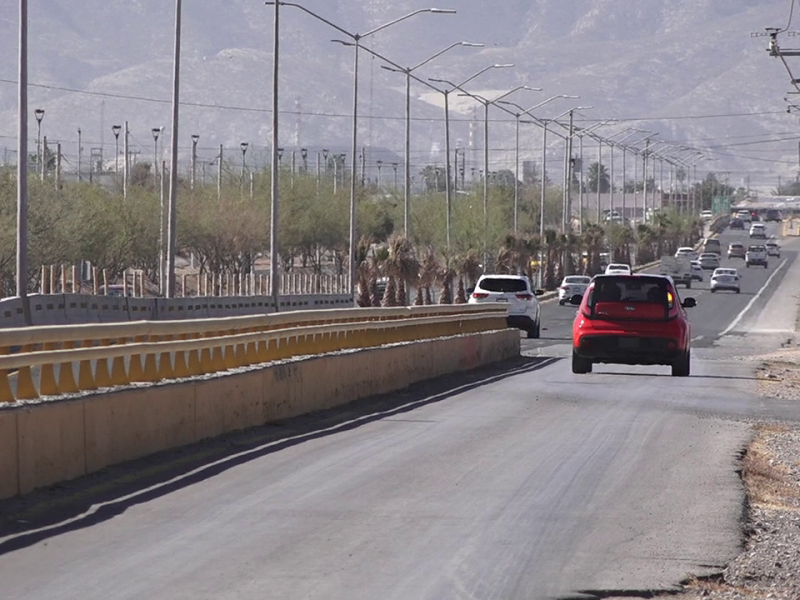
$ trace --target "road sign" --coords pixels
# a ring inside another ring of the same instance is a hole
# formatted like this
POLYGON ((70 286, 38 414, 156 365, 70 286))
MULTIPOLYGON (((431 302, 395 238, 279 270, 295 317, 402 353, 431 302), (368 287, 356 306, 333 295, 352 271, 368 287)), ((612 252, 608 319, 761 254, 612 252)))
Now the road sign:
POLYGON ((731 212, 731 196, 714 196, 712 199, 712 210, 715 215, 728 214, 731 212))

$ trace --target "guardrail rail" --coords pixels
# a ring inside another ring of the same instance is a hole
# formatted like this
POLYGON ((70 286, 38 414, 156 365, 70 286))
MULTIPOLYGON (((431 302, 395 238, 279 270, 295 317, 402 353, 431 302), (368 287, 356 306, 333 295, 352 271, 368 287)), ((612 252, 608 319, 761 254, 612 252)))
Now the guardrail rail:
POLYGON ((374 347, 388 344, 505 329, 507 309, 504 305, 481 304, 361 309, 334 309, 212 319, 24 327, 0 329, 0 404, 77 393, 138 383, 149 383, 208 375, 294 357, 374 347))

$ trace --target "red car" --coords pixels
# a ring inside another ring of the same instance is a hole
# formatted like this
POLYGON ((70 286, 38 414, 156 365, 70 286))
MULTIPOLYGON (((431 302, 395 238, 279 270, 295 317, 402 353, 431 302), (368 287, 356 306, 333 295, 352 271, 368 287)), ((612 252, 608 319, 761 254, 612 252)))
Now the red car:
POLYGON ((600 275, 595 277, 583 297, 574 296, 570 302, 579 307, 573 326, 573 342, 572 371, 580 374, 592 372, 593 363, 608 363, 632 365, 649 365, 662 364, 671 366, 673 376, 688 376, 690 372, 690 326, 685 309, 696 306, 695 298, 686 298, 681 302, 673 281, 667 276, 644 274, 628 275, 600 275))

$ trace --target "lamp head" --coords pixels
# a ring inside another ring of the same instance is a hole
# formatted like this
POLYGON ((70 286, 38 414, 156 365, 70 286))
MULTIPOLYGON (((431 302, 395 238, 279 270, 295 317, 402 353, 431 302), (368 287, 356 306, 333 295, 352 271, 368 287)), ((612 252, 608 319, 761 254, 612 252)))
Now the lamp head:
POLYGON ((112 127, 112 131, 115 137, 118 137, 121 131, 121 126, 119 125, 113 125, 112 127))
POLYGON ((34 112, 36 120, 37 120, 40 124, 45 114, 45 110, 40 108, 36 108, 34 112))
POLYGON ((151 131, 154 138, 157 142, 160 132, 161 134, 161 128, 152 128, 151 131))
POLYGON ((248 148, 249 144, 248 142, 241 142, 240 144, 240 148, 244 154, 248 148))
POLYGON ((192 140, 194 144, 197 144, 200 136, 197 134, 193 134, 191 137, 192 140))
POLYGON ((306 148, 301 148, 300 153, 301 153, 301 157, 305 160, 307 157, 308 153, 308 149, 306 148))
POLYGON ((456 14, 457 12, 456 10, 452 9, 447 9, 431 8, 428 12, 435 14, 456 14))

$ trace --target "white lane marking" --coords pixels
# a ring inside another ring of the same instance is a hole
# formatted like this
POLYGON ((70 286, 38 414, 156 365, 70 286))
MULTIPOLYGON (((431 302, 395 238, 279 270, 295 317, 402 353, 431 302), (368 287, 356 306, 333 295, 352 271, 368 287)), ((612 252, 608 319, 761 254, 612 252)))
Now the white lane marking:
POLYGON ((727 335, 731 331, 738 325, 745 315, 760 297, 780 270, 787 264, 788 259, 784 259, 776 269, 770 276, 761 288, 741 312, 736 317, 732 323, 720 334, 720 337, 727 335))
POLYGON ((694 337, 691 341, 693 342, 697 342, 702 340, 706 337, 702 335, 694 337))

